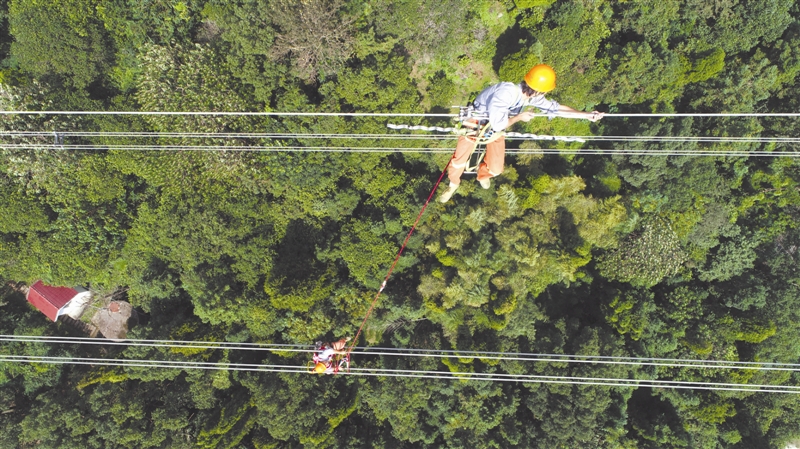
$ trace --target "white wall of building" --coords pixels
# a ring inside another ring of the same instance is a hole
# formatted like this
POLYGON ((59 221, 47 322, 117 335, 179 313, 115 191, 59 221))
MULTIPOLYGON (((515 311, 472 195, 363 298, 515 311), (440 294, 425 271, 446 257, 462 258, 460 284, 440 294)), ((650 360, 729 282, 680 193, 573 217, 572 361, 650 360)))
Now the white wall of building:
POLYGON ((91 300, 91 293, 84 289, 76 288, 79 293, 75 296, 63 307, 59 311, 58 316, 67 315, 75 319, 80 319, 81 316, 91 300))

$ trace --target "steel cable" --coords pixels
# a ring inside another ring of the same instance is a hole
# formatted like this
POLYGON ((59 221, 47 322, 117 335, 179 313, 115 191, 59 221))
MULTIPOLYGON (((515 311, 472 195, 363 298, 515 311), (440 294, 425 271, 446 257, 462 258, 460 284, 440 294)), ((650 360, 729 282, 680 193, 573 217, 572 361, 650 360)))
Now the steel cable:
MULTIPOLYGON (((452 148, 410 147, 348 147, 326 146, 240 146, 178 145, 74 145, 23 144, 9 145, 0 143, 0 149, 21 150, 40 150, 121 151, 161 151, 168 152, 207 151, 211 152, 222 151, 262 153, 278 153, 282 152, 305 153, 376 153, 380 154, 393 153, 452 153, 452 148)), ((537 155, 541 154, 572 155, 614 155, 629 156, 633 155, 652 156, 737 157, 788 157, 792 158, 800 156, 800 151, 736 150, 667 150, 645 149, 638 150, 620 149, 600 149, 596 148, 578 149, 541 148, 537 149, 507 149, 506 154, 522 154, 537 155)))
MULTIPOLYGON (((434 358, 467 359, 556 363, 651 366, 674 368, 723 369, 741 369, 757 371, 781 371, 800 372, 800 363, 758 362, 715 360, 656 358, 620 356, 581 355, 534 353, 517 353, 399 348, 365 347, 354 347, 355 354, 369 356, 426 357, 434 358)), ((79 337, 52 337, 0 335, 0 342, 26 342, 56 344, 73 344, 111 346, 132 346, 205 349, 242 350, 293 353, 311 353, 315 350, 312 345, 299 345, 293 344, 218 342, 167 340, 139 340, 135 339, 120 341, 79 337)))
MULTIPOLYGON (((503 382, 540 383, 636 388, 641 387, 679 389, 695 389, 721 391, 764 392, 800 394, 800 386, 783 385, 690 381, 677 381, 653 379, 639 379, 604 377, 590 377, 488 373, 454 372, 423 370, 406 370, 375 368, 350 368, 350 372, 341 372, 337 375, 458 380, 469 380, 503 382)), ((142 368, 191 369, 262 372, 293 373, 308 373, 306 366, 263 364, 246 364, 223 362, 196 362, 138 359, 114 359, 32 356, 8 356, 0 355, 0 362, 89 365, 142 368)))
MULTIPOLYGON (((186 132, 94 132, 72 131, 0 131, 0 137, 16 138, 29 137, 42 137, 51 138, 56 134, 61 137, 111 137, 154 138, 161 139, 168 138, 201 139, 211 138, 220 139, 349 139, 378 140, 382 139, 397 140, 453 140, 458 136, 447 134, 403 134, 369 133, 360 134, 348 133, 208 133, 186 132)), ((506 140, 552 140, 556 137, 570 142, 589 141, 618 142, 640 141, 645 142, 689 142, 712 143, 800 143, 800 137, 777 136, 773 137, 753 136, 665 136, 651 135, 647 136, 599 135, 583 135, 561 136, 533 135, 526 137, 518 133, 506 134, 506 140)))
MULTIPOLYGON (((455 118, 460 114, 428 113, 385 113, 363 112, 286 112, 264 111, 260 112, 244 111, 239 112, 233 111, 37 111, 5 110, 0 111, 0 115, 74 115, 79 116, 94 115, 125 116, 248 116, 271 117, 421 117, 440 117, 455 118)), ((800 113, 794 112, 747 113, 717 113, 604 113, 604 118, 617 117, 659 118, 674 117, 710 117, 715 118, 738 117, 800 117, 800 113)), ((551 114, 551 115, 567 117, 575 117, 574 113, 551 114)), ((547 114, 535 114, 535 117, 545 118, 551 116, 547 114)))

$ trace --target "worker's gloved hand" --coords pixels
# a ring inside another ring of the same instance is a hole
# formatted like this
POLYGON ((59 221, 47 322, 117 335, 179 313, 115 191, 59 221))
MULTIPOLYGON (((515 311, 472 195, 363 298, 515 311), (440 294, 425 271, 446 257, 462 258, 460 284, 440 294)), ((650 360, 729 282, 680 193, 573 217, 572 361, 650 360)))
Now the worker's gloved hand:
POLYGON ((599 112, 595 110, 595 111, 590 112, 586 113, 586 119, 595 122, 603 118, 604 114, 603 112, 599 112))

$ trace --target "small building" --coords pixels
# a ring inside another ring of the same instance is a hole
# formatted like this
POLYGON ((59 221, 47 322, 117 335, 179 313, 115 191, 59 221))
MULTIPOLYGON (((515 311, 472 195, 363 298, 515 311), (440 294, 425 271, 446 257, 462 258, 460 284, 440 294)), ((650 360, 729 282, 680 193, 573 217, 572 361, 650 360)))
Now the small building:
POLYGON ((44 285, 41 280, 31 286, 27 294, 27 301, 53 321, 57 321, 59 316, 66 315, 78 320, 91 299, 91 293, 84 288, 80 287, 71 288, 69 287, 59 287, 44 285))

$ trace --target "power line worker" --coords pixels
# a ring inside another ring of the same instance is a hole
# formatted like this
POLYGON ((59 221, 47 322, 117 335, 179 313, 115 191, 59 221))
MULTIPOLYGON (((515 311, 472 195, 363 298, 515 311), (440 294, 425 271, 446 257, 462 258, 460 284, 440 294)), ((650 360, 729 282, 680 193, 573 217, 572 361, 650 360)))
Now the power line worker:
MULTIPOLYGON (((561 116, 569 118, 582 118, 594 122, 602 118, 604 114, 598 111, 586 112, 580 111, 545 98, 544 94, 553 90, 556 86, 556 74, 550 66, 543 64, 538 64, 531 69, 520 83, 503 82, 490 86, 479 93, 473 104, 476 113, 487 117, 490 128, 486 145, 486 154, 478 169, 477 178, 482 188, 487 189, 491 186, 490 179, 501 174, 504 169, 505 141, 502 131, 519 121, 528 122, 536 115, 532 112, 522 110, 528 106, 534 106, 550 117, 561 116)), ((460 184, 462 175, 469 161, 469 158, 475 147, 475 137, 460 136, 448 172, 450 183, 449 188, 440 196, 439 201, 445 203, 450 199, 460 184)))
POLYGON ((313 356, 314 365, 313 372, 319 374, 332 374, 336 371, 337 355, 346 355, 347 351, 345 350, 346 344, 351 338, 343 338, 335 342, 327 343, 317 342, 313 356))

